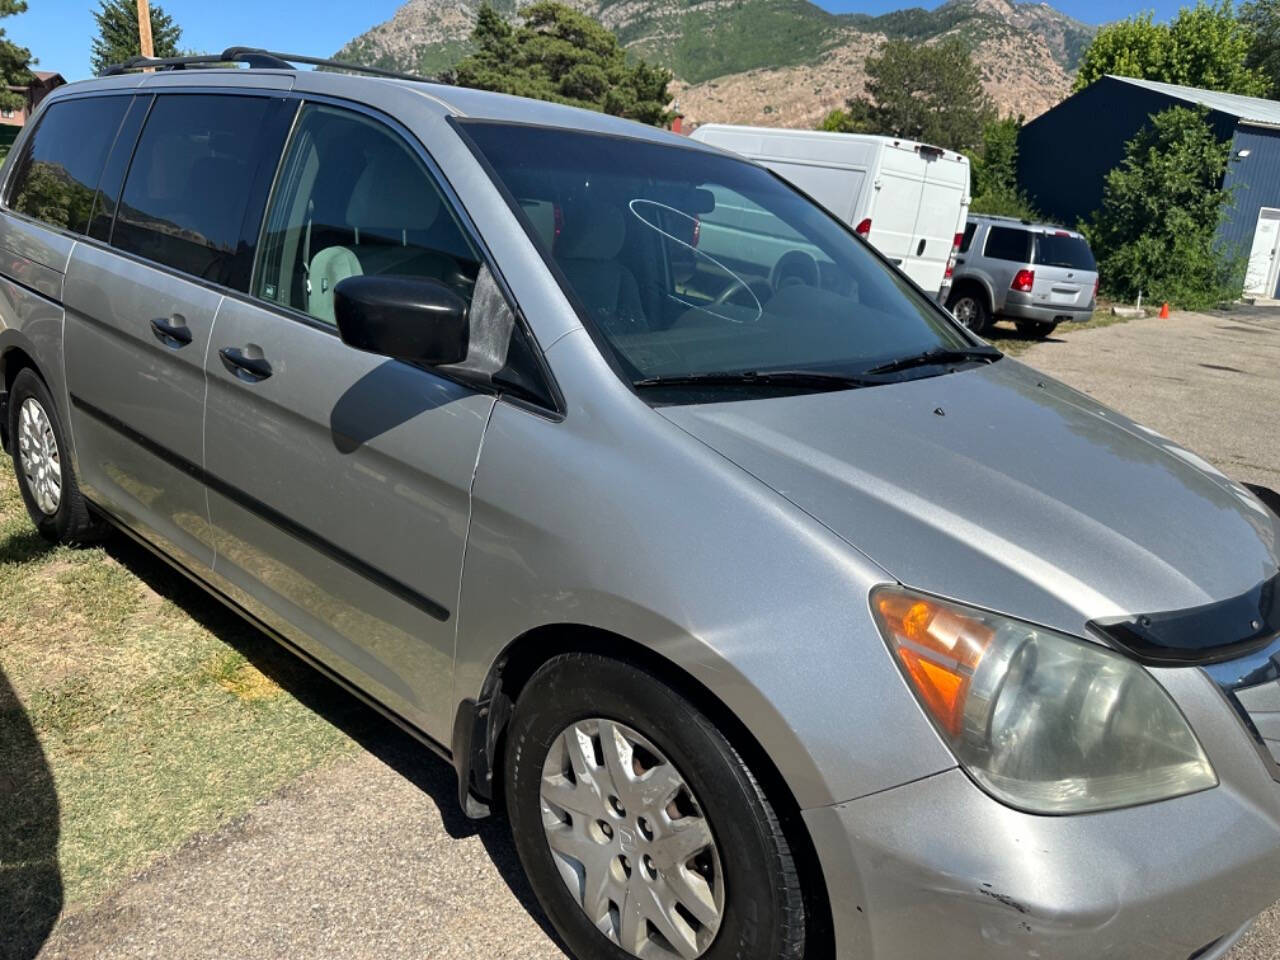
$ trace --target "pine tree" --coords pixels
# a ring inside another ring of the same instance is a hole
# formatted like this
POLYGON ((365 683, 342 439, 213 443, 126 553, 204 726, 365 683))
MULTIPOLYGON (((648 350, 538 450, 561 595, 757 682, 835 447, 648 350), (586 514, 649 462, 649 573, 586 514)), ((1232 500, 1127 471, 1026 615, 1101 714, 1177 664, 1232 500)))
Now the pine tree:
MULTIPOLYGON (((94 37, 91 47, 91 67, 95 76, 106 67, 139 55, 141 51, 137 12, 135 0, 99 0, 100 9, 92 13, 98 25, 98 35, 94 37)), ((179 54, 180 27, 159 5, 153 4, 149 7, 155 57, 173 57, 179 54)))
MULTIPOLYGON (((26 104, 26 96, 21 92, 9 89, 10 86, 27 87, 34 79, 29 68, 32 61, 31 52, 27 49, 16 44, 6 37, 4 30, 0 27, 0 76, 3 80, 0 84, 0 108, 7 110, 18 110, 26 104)), ((0 19, 25 12, 27 8, 26 0, 0 0, 0 19)))
POLYGON ((569 104, 653 124, 667 122, 668 85, 673 77, 668 70, 628 57, 615 35, 585 14, 550 0, 543 0, 520 10, 521 24, 512 26, 490 5, 481 6, 472 38, 476 50, 457 65, 454 79, 460 85, 569 104))

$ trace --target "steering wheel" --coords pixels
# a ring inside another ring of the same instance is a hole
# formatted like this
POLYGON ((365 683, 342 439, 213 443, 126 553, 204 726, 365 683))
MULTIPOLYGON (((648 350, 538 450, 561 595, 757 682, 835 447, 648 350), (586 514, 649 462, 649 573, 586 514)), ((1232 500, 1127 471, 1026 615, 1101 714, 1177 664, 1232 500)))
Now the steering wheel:
POLYGON ((792 250, 786 253, 775 263, 770 276, 770 282, 773 290, 780 290, 792 285, 801 284, 816 287, 821 285, 820 269, 816 259, 806 251, 792 250))
POLYGON ((735 275, 730 283, 712 301, 712 306, 722 306, 744 291, 749 291, 757 300, 761 307, 772 296, 774 291, 772 285, 767 281, 759 279, 747 281, 735 275))

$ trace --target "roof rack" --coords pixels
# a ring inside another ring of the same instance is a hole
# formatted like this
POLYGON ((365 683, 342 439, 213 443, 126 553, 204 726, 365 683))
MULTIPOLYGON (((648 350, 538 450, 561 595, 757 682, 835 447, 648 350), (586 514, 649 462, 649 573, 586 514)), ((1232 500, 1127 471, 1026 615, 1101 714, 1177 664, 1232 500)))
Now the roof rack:
POLYGON ((209 68, 230 64, 243 64, 250 69, 274 69, 291 70, 302 64, 395 79, 423 82, 440 82, 431 78, 328 59, 269 51, 263 49, 239 46, 226 49, 220 54, 199 55, 164 58, 133 57, 120 63, 108 66, 101 71, 99 76, 111 76, 151 69, 158 70, 183 70, 191 68, 209 68))
POLYGON ((976 213, 970 212, 970 216, 996 221, 1015 223, 1019 223, 1025 225, 1034 225, 1036 221, 1024 218, 1014 216, 980 213, 976 213))

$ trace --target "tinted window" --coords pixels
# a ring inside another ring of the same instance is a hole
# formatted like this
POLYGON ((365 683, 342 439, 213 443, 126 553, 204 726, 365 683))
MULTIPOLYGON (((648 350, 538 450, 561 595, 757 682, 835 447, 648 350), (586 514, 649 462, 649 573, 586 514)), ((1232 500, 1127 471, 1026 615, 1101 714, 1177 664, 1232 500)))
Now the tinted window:
POLYGON ((277 156, 278 144, 262 142, 270 102, 267 98, 207 95, 172 95, 158 97, 146 122, 127 177, 112 237, 112 245, 198 277, 221 283, 231 283, 245 215, 259 162, 277 156))
POLYGON ((87 231, 89 236, 104 242, 109 241, 121 190, 139 133, 148 113, 153 98, 149 96, 137 96, 132 99, 117 134, 100 179, 92 217, 87 231))
POLYGON ((1042 265, 1091 271, 1096 269, 1096 263, 1088 244, 1083 238, 1064 234, 1038 234, 1035 238, 1034 262, 1042 265))
POLYGON ((95 194, 106 158, 131 97, 95 97, 50 104, 24 149, 11 180, 9 204, 12 209, 54 226, 80 233, 84 232, 91 216, 95 194))
POLYGON ((405 275, 439 280, 470 301, 480 262, 426 167, 401 137, 380 123, 352 112, 319 105, 305 106, 281 170, 280 181, 268 213, 253 290, 260 298, 301 310, 326 323, 334 323, 334 289, 340 281, 354 275, 405 275))
POLYGON ((584 320, 632 379, 705 373, 797 369, 851 372, 935 348, 968 346, 947 320, 827 212, 760 167, 717 153, 636 140, 539 127, 467 122, 462 124, 515 202, 531 236, 562 277, 584 320))
POLYGON ((966 253, 970 248, 977 227, 976 223, 969 222, 966 226, 959 251, 961 253, 966 253))
POLYGON ((1024 263, 1030 262, 1030 245, 1031 235, 1029 231, 1019 229, 1000 227, 990 227, 984 251, 986 257, 1024 263))

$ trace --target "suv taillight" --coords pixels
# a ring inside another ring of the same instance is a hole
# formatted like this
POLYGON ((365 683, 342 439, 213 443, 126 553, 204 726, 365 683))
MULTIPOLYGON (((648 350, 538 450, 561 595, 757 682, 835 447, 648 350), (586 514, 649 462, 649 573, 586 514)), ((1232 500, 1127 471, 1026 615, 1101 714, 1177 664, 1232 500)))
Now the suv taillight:
POLYGON ((1023 269, 1017 272, 1013 279, 1010 289, 1014 291, 1028 293, 1032 291, 1034 284, 1034 271, 1023 269))
POLYGON ((865 238, 868 237, 872 226, 872 222, 870 218, 865 218, 859 222, 855 228, 855 233, 865 238))
POLYGON ((1093 301, 1096 302, 1100 286, 1100 274, 1095 276, 1095 281, 1093 289, 1093 301))

